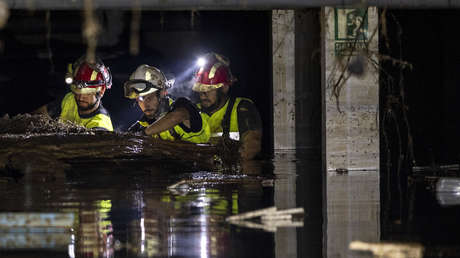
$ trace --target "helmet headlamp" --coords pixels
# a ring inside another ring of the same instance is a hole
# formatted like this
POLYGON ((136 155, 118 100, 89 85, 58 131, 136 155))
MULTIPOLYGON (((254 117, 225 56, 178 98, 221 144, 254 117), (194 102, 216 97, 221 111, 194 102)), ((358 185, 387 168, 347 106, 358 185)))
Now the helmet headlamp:
POLYGON ((203 57, 199 57, 201 58, 198 58, 196 64, 198 65, 196 66, 203 67, 206 63, 206 59, 203 57))
POLYGON ((70 76, 66 76, 65 79, 65 83, 70 85, 71 83, 72 85, 73 79, 71 75, 70 76))

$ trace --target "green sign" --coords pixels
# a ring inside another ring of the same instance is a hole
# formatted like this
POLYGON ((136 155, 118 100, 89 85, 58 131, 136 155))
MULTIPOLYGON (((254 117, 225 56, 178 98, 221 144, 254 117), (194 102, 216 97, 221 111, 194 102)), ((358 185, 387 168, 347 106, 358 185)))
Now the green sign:
POLYGON ((368 24, 367 9, 355 8, 356 9, 346 8, 335 8, 335 55, 339 56, 356 55, 361 49, 365 49, 367 44, 368 36, 368 24))

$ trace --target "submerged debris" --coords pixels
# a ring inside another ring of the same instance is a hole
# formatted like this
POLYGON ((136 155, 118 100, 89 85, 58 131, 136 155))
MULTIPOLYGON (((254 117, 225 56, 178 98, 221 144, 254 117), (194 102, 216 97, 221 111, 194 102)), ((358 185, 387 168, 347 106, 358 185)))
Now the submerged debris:
POLYGON ((258 210, 227 217, 226 221, 232 224, 246 227, 260 229, 271 232, 276 232, 277 228, 282 227, 303 227, 303 218, 304 210, 302 207, 283 210, 279 210, 275 207, 270 207, 258 210), (255 221, 250 220, 256 218, 260 218, 260 223, 255 221))
POLYGON ((178 167, 194 168, 202 170, 216 170, 225 171, 226 167, 237 167, 238 162, 233 153, 226 154, 227 148, 219 147, 219 145, 203 144, 196 144, 178 141, 165 141, 146 136, 139 136, 128 133, 123 133, 92 131, 81 126, 70 123, 63 123, 43 115, 33 115, 25 114, 11 118, 7 116, 0 118, 0 170, 8 173, 0 173, 4 175, 16 170, 18 173, 39 171, 55 174, 69 168, 72 164, 97 161, 138 160, 145 162, 152 162, 152 165, 162 164, 168 161, 178 167))
MULTIPOLYGON (((192 177, 187 179, 183 179, 167 187, 167 189, 173 193, 182 195, 194 189, 209 186, 221 185, 226 184, 242 184, 251 182, 255 182, 259 183, 264 186, 263 182, 267 179, 261 176, 250 176, 243 174, 236 175, 217 173, 201 173, 194 173, 192 177)), ((273 187, 273 185, 270 186, 273 187)))
POLYGON ((350 243, 349 247, 351 250, 364 251, 371 251, 375 257, 390 257, 413 258, 422 258, 423 256, 424 249, 422 245, 418 243, 371 243, 359 241, 354 241, 350 243))
POLYGON ((56 119, 52 119, 48 116, 44 115, 39 115, 21 114, 11 118, 7 115, 3 116, 0 120, 0 134, 42 134, 57 133, 55 134, 63 133, 67 134, 72 133, 90 133, 85 127, 72 123, 68 122, 64 123, 56 119))

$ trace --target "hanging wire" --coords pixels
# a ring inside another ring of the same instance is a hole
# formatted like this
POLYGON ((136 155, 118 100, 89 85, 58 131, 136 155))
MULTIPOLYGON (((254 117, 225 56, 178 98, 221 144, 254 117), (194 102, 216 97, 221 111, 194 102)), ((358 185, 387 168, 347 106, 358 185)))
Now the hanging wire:
POLYGON ((133 5, 132 9, 131 28, 130 26, 131 31, 130 40, 130 50, 129 50, 131 55, 138 55, 139 53, 139 41, 140 35, 139 37, 140 32, 141 14, 141 9, 139 0, 136 0, 133 5))
POLYGON ((51 12, 48 10, 46 13, 45 19, 46 31, 46 43, 48 59, 50 64, 50 73, 54 73, 55 72, 55 68, 53 59, 53 55, 51 47, 51 35, 52 31, 51 16, 51 12))
MULTIPOLYGON (((9 10, 8 6, 4 1, 0 0, 0 31, 5 26, 9 17, 9 10)), ((0 53, 3 53, 4 49, 4 44, 3 40, 0 40, 0 53)))
POLYGON ((8 6, 5 2, 0 0, 0 29, 2 29, 6 24, 9 17, 9 10, 8 6))
POLYGON ((83 36, 87 42, 86 61, 90 63, 94 63, 96 58, 97 37, 100 30, 100 27, 98 23, 95 18, 94 13, 93 0, 84 0, 84 15, 83 32, 83 36))

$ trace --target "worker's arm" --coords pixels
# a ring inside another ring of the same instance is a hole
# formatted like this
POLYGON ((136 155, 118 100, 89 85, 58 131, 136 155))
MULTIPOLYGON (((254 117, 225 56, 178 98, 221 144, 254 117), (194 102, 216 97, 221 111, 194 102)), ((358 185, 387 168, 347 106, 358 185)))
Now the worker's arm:
POLYGON ((238 106, 238 124, 240 135, 240 143, 241 143, 239 151, 241 160, 249 160, 254 159, 257 154, 261 152, 262 130, 262 124, 261 119, 259 113, 253 103, 252 103, 243 99, 238 106))
POLYGON ((261 145, 262 133, 260 130, 250 130, 245 132, 242 136, 241 143, 239 151, 241 160, 249 160, 254 159, 257 154, 260 153, 261 149, 261 145))
POLYGON ((202 122, 201 117, 195 105, 187 98, 182 97, 179 98, 171 105, 170 110, 166 115, 159 119, 151 125, 144 130, 144 133, 148 135, 158 134, 159 133, 168 130, 174 126, 178 125, 186 132, 199 132, 202 126, 202 122))
POLYGON ((181 108, 177 108, 173 111, 169 112, 164 116, 159 119, 155 122, 146 128, 144 131, 146 135, 153 135, 168 130, 181 123, 184 122, 189 119, 189 114, 187 110, 187 109, 180 107, 181 108))

